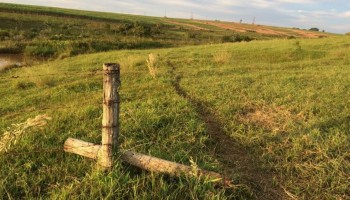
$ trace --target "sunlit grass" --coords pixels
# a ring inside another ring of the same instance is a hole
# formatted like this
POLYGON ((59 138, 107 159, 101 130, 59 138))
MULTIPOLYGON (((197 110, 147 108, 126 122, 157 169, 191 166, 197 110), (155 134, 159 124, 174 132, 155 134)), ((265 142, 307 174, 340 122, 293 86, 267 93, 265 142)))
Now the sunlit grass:
MULTIPOLYGON (((300 40, 297 45, 296 40, 282 40, 223 45, 215 45, 146 51, 122 51, 79 56, 51 62, 30 68, 11 69, 0 75, 0 111, 1 116, 0 129, 4 129, 13 123, 46 113, 53 119, 40 131, 24 135, 18 144, 6 154, 0 154, 0 198, 99 198, 114 199, 118 198, 171 199, 251 199, 250 190, 240 189, 233 191, 217 188, 211 184, 188 178, 175 178, 144 172, 130 166, 124 165, 117 161, 112 172, 106 175, 94 173, 94 161, 60 151, 66 138, 73 137, 96 143, 100 143, 102 102, 102 75, 100 71, 104 62, 120 62, 122 83, 121 93, 121 130, 120 143, 122 149, 132 149, 139 152, 190 165, 192 160, 201 168, 221 172, 223 167, 211 153, 213 147, 203 122, 192 104, 177 94, 172 85, 175 78, 170 72, 173 65, 176 75, 181 75, 180 86, 191 96, 205 103, 224 127, 225 133, 240 143, 259 160, 263 163, 262 169, 275 172, 274 184, 293 196, 302 199, 349 199, 349 176, 350 172, 349 153, 349 119, 350 59, 348 38, 340 37, 330 39, 300 40), (150 52, 159 54, 157 80, 149 76, 146 60, 150 52), (223 58, 224 62, 217 62, 212 57, 223 49, 231 56, 223 58), (34 76, 48 73, 57 75, 47 76, 56 84, 47 84, 34 76), (18 81, 36 83, 29 87, 20 87, 18 81), (45 153, 38 155, 34 149, 44 149, 45 153), (15 75, 20 78, 11 79, 15 75)), ((235 177, 240 174, 230 174, 235 177)))

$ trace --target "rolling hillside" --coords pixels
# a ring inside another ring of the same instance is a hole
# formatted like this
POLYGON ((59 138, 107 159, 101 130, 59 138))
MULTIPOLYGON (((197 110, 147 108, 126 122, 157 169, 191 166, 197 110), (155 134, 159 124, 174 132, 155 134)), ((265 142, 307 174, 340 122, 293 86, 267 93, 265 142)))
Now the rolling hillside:
POLYGON ((258 25, 241 24, 229 22, 194 20, 163 18, 109 13, 81 11, 57 8, 53 8, 0 3, 0 53, 23 53, 28 56, 42 58, 62 58, 87 53, 91 53, 111 50, 128 49, 138 49, 161 48, 206 44, 241 42, 248 42, 254 40, 265 40, 281 38, 295 39, 296 38, 313 38, 328 37, 332 34, 294 29, 282 28, 258 25))

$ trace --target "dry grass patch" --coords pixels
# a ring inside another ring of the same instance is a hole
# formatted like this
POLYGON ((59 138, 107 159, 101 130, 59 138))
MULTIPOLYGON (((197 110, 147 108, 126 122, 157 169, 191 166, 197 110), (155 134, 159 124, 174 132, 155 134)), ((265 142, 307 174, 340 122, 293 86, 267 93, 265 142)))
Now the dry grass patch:
POLYGON ((157 70, 156 66, 158 59, 157 55, 152 53, 150 55, 149 53, 147 60, 146 59, 147 65, 147 66, 149 70, 150 75, 155 79, 156 77, 157 70))
POLYGON ((213 55, 213 59, 215 63, 219 64, 223 64, 227 63, 231 60, 232 56, 230 52, 226 51, 220 51, 214 54, 213 55))
POLYGON ((25 134, 28 130, 29 129, 35 127, 42 127, 46 125, 48 120, 52 120, 49 116, 45 115, 39 115, 34 118, 30 118, 25 121, 26 122, 16 124, 12 124, 12 127, 8 127, 7 129, 0 138, 0 153, 3 152, 7 152, 10 148, 10 147, 14 145, 20 140, 21 136, 25 134))
POLYGON ((295 114, 291 112, 286 108, 282 106, 275 106, 271 107, 267 106, 248 106, 243 113, 239 115, 239 120, 243 123, 248 124, 252 124, 274 132, 282 132, 286 131, 288 127, 291 123, 304 120, 304 116, 303 113, 295 114))

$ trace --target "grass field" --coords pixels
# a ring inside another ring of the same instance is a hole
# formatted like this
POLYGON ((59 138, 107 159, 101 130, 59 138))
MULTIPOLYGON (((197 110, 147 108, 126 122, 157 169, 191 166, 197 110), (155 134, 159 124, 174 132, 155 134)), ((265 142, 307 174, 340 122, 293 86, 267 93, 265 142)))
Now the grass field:
MULTIPOLYGON (((350 85, 350 36, 326 35, 330 38, 307 39, 269 36, 256 32, 248 32, 239 37, 253 37, 257 39, 249 42, 222 42, 238 33, 231 30, 220 30, 223 25, 233 27, 234 23, 220 22, 205 23, 180 19, 170 19, 4 4, 0 4, 0 34, 2 51, 17 50, 29 55, 52 59, 20 68, 11 68, 0 73, 0 199, 318 199, 350 199, 350 114, 349 105, 350 85), (63 143, 69 136, 98 144, 101 139, 102 101, 102 63, 117 62, 121 64, 121 122, 120 148, 137 152, 221 173, 233 181, 234 187, 228 188, 218 187, 202 178, 176 177, 146 172, 116 160, 112 171, 107 174, 95 172, 96 161, 63 152, 63 143), (161 32, 153 37, 126 35, 114 31, 127 22, 153 28, 161 24, 161 32), (150 73, 146 61, 150 54, 154 55, 155 74, 150 73), (19 38, 29 33, 36 33, 31 28, 39 31, 33 38, 19 38), (11 18, 16 19, 17 29, 10 28, 11 18), (113 45, 121 41, 130 46, 120 48, 113 45), (92 38, 96 36, 100 43, 93 47, 92 38), (83 27, 87 27, 85 33, 89 36, 81 37, 83 27), (98 34, 108 29, 112 30, 107 34, 98 34), (61 34, 63 38, 49 38, 61 34), (160 44, 152 47, 147 42, 160 44)), ((271 31, 297 33, 290 29, 271 27, 271 31)))
POLYGON ((222 199, 248 199, 269 193, 255 185, 254 174, 269 173, 261 182, 271 182, 278 195, 291 196, 301 199, 346 199, 350 197, 349 184, 350 165, 349 148, 349 115, 348 100, 350 83, 349 68, 350 59, 348 37, 336 37, 330 39, 257 41, 249 43, 214 45, 153 50, 121 51, 77 56, 29 68, 12 69, 0 75, 0 93, 3 97, 0 102, 1 130, 10 132, 17 128, 10 124, 17 124, 40 114, 46 114, 53 119, 41 129, 31 128, 6 152, 1 153, 1 174, 0 195, 4 198, 78 198, 138 198, 151 199, 155 198, 222 199), (228 174, 238 186, 235 190, 215 188, 212 184, 184 177, 180 179, 144 172, 118 162, 112 172, 105 176, 93 172, 94 162, 75 155, 68 155, 61 150, 64 141, 68 136, 98 143, 100 139, 102 88, 102 76, 100 70, 103 62, 118 62, 122 63, 121 114, 121 148, 133 150, 189 165, 192 159, 199 167, 228 174), (237 156, 238 163, 225 162, 224 152, 220 152, 220 148, 204 115, 212 115, 211 123, 220 125, 220 131, 228 136, 255 161, 246 166, 237 156), (156 79, 152 78, 147 69, 146 60, 149 53, 158 54, 156 79), (242 167, 252 169, 248 174, 242 167))

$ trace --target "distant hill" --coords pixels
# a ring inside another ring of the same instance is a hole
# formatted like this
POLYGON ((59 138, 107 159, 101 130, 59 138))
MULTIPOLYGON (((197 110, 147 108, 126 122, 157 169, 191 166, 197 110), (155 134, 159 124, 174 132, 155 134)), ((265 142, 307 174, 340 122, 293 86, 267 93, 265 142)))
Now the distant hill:
POLYGON ((27 55, 47 58, 56 57, 65 57, 80 54, 122 49, 142 49, 174 47, 188 45, 210 44, 232 42, 237 42, 257 40, 266 40, 278 38, 294 39, 295 38, 319 38, 332 36, 331 34, 319 32, 296 29, 218 21, 196 20, 155 17, 99 12, 86 11, 47 7, 0 3, 0 53, 23 53, 27 55))

